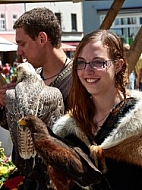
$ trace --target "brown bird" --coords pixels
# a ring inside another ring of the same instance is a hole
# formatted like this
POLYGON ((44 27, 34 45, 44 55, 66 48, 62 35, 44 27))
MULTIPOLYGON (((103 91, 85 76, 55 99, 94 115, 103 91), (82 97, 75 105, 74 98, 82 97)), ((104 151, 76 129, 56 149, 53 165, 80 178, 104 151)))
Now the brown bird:
POLYGON ((43 159, 44 161, 47 165, 47 171, 49 175, 52 182, 57 190, 68 190, 71 185, 74 181, 78 183, 82 186, 87 186, 91 184, 98 183, 101 181, 102 175, 100 171, 94 165, 89 158, 80 148, 76 147, 69 141, 62 139, 56 135, 48 128, 44 122, 35 116, 31 115, 30 115, 23 118, 18 121, 19 125, 24 127, 28 127, 31 132, 32 137, 35 148, 38 153, 43 159))

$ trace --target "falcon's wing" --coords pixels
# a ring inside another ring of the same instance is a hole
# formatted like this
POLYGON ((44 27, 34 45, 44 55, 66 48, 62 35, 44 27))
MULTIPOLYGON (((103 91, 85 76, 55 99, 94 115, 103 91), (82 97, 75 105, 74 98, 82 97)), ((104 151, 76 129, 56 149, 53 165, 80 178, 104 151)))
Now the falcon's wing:
POLYGON ((64 114, 64 107, 63 98, 61 93, 59 89, 52 87, 47 86, 45 85, 41 93, 38 109, 37 116, 39 118, 43 121, 45 122, 48 127, 52 127, 55 122, 64 114))
POLYGON ((17 145, 18 145, 17 137, 18 129, 17 120, 22 117, 21 116, 18 109, 15 96, 15 89, 10 89, 6 91, 6 113, 7 121, 8 125, 12 140, 13 144, 15 148, 15 150, 18 154, 18 149, 17 145))
POLYGON ((17 85, 15 89, 15 94, 17 102, 17 106, 19 107, 19 111, 23 117, 30 114, 33 115, 35 115, 36 114, 39 103, 40 97, 41 97, 41 93, 43 89, 43 82, 42 84, 40 80, 39 82, 37 79, 36 83, 34 80, 33 82, 31 81, 27 82, 23 81, 17 84, 17 85))

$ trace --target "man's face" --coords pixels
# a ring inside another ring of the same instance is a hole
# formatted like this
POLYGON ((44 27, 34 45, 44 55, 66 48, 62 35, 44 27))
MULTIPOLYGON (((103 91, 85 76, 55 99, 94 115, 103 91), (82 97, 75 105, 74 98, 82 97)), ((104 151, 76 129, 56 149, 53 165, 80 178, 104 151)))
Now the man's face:
POLYGON ((34 66, 36 67, 37 58, 40 46, 39 48, 39 44, 38 39, 37 37, 34 41, 29 35, 28 36, 25 32, 23 28, 17 28, 16 31, 16 42, 18 47, 17 48, 17 55, 22 56, 22 58, 26 60, 34 66))

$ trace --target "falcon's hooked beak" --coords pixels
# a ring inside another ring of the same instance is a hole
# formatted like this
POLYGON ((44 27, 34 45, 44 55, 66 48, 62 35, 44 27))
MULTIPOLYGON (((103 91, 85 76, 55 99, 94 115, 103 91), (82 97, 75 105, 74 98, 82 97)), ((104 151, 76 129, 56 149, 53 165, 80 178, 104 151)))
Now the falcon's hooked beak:
POLYGON ((18 122, 19 125, 23 126, 27 125, 27 123, 25 119, 23 118, 21 118, 18 122))

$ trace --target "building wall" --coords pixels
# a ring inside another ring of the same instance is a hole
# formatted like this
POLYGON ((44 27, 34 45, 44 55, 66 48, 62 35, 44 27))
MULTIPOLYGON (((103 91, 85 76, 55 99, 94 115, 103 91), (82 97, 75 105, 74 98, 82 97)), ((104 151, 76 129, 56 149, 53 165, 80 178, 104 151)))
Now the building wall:
POLYGON ((56 2, 52 2, 50 3, 26 3, 26 10, 29 10, 36 7, 46 7, 53 11, 55 13, 61 13, 62 23, 62 31, 65 32, 71 32, 71 13, 77 14, 77 21, 78 19, 77 26, 77 30, 78 32, 82 32, 83 28, 82 23, 82 4, 80 3, 64 2, 60 2, 54 3, 56 2))
MULTIPOLYGON (((101 15, 106 15, 113 2, 113 0, 105 0, 97 1, 91 0, 89 1, 85 0, 82 2, 77 3, 69 2, 56 2, 40 3, 36 3, 6 4, 0 4, 0 13, 6 12, 6 24, 7 28, 6 31, 0 31, 0 35, 3 32, 14 32, 12 29, 13 25, 12 20, 12 15, 16 13, 19 17, 25 11, 37 7, 46 7, 50 9, 55 13, 61 13, 62 39, 63 42, 71 42, 75 41, 76 42, 81 40, 83 36, 84 35, 94 30, 98 29, 101 23, 101 15), (72 13, 77 15, 77 31, 72 31, 71 24, 71 15, 72 13)), ((137 14, 141 14, 142 10, 142 5, 141 0, 136 0, 134 5, 134 0, 125 0, 125 1, 120 12, 119 11, 119 15, 121 15, 123 9, 123 14, 137 14), (135 13, 134 11, 135 8, 135 13)))
POLYGON ((46 7, 53 11, 55 13, 61 13, 61 18, 62 36, 62 41, 79 41, 82 39, 83 35, 83 27, 82 10, 82 3, 64 2, 52 2, 50 3, 26 3, 26 10, 29 10, 36 7, 46 7), (77 16, 77 31, 73 32, 71 26, 71 14, 76 14, 77 16))
POLYGON ((13 31, 13 19, 12 21, 13 15, 17 15, 18 18, 24 11, 24 4, 0 4, 0 14, 5 14, 6 16, 6 29, 7 33, 9 31, 13 31))
MULTIPOLYGON (((85 0, 87 1, 83 1, 83 28, 84 34, 86 34, 99 28, 101 22, 100 20, 100 16, 101 14, 106 15, 113 2, 113 0, 89 1, 85 0)), ((140 0, 136 0, 134 4, 134 0, 125 0, 122 7, 123 12, 125 14, 131 13, 135 15, 135 13, 141 13, 142 11, 142 1, 140 0)), ((119 14, 123 13, 122 12, 122 11, 120 11, 119 14)))

